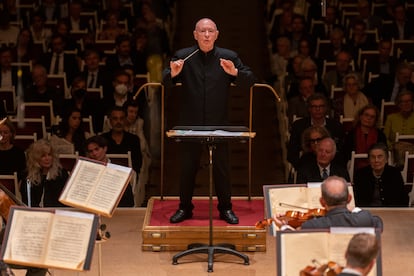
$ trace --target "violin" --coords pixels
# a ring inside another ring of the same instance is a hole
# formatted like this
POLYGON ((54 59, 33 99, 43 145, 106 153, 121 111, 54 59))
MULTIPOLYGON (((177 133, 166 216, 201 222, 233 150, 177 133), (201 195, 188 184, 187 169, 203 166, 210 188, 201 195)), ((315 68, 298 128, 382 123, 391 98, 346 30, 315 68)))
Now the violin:
MULTIPOLYGON (((322 265, 316 266, 311 266, 309 265, 300 271, 300 276, 334 276, 338 275, 342 272, 343 268, 340 265, 333 261, 329 261, 328 263, 322 265)), ((314 259, 314 263, 318 263, 315 261, 314 259)))
MULTIPOLYGON (((294 228, 298 228, 299 227, 306 221, 313 218, 325 216, 326 212, 326 210, 322 208, 312 208, 314 209, 309 209, 307 212, 303 212, 291 210, 286 211, 284 215, 279 218, 287 221, 287 224, 294 228)), ((272 222, 275 221, 273 218, 269 218, 257 222, 255 225, 256 229, 264 229, 266 226, 271 225, 272 222)))

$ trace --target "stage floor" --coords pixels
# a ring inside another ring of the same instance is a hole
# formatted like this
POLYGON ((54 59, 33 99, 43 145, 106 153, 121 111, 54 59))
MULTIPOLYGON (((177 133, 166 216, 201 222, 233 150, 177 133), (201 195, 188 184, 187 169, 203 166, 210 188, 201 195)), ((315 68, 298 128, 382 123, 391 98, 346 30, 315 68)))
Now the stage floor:
MULTIPOLYGON (((142 229, 146 208, 125 208, 117 210, 112 218, 104 218, 103 220, 112 236, 107 242, 102 245, 102 253, 103 269, 102 276, 134 276, 138 275, 147 276, 186 276, 203 275, 228 276, 231 270, 232 275, 255 276, 276 276, 276 243, 274 238, 269 235, 266 242, 267 252, 244 253, 250 257, 250 265, 243 265, 238 258, 227 255, 215 254, 214 274, 207 273, 207 260, 205 254, 187 256, 181 259, 182 264, 172 265, 172 257, 178 252, 145 252, 141 251, 142 237, 142 229)), ((410 275, 414 269, 414 236, 412 232, 414 228, 414 207, 404 209, 370 209, 373 213, 381 216, 384 222, 384 232, 382 238, 382 257, 383 275, 410 275)), ((81 275, 98 275, 98 255, 95 249, 91 271, 79 273, 81 275)), ((78 275, 76 272, 56 270, 52 270, 52 275, 61 276, 78 275)), ((17 276, 25 275, 23 271, 14 270, 17 276)))

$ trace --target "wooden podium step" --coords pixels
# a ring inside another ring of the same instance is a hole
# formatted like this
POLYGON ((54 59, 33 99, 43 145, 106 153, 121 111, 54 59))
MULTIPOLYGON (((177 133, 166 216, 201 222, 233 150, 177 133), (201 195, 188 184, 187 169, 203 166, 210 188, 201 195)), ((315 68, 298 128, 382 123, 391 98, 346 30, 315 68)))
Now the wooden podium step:
MULTIPOLYGON (((209 240, 209 223, 208 212, 209 204, 208 197, 194 197, 193 202, 195 207, 193 211, 193 218, 178 224, 173 224, 169 223, 169 218, 176 210, 179 202, 177 197, 166 197, 162 200, 158 197, 151 197, 148 202, 147 208, 142 231, 142 251, 182 251, 188 249, 189 244, 208 244, 209 240)), ((219 214, 216 208, 217 202, 215 198, 214 202, 213 223, 213 245, 228 244, 233 245, 235 250, 249 252, 262 252, 266 251, 266 238, 267 234, 266 230, 260 229, 255 229, 255 222, 262 219, 264 215, 264 209, 263 198, 252 198, 249 202, 245 196, 232 199, 234 211, 239 218, 240 222, 238 225, 231 225, 219 219, 219 214)))

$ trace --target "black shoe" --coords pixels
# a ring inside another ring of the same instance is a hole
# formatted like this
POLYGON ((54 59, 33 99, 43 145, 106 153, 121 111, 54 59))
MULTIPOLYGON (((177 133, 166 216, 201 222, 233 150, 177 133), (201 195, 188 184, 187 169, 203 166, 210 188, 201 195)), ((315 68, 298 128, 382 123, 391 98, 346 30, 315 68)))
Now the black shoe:
POLYGON ((187 211, 183 209, 178 209, 175 214, 170 217, 170 222, 173 223, 178 223, 184 221, 184 220, 192 218, 193 213, 191 211, 187 211))
POLYGON ((239 219, 234 213, 231 209, 229 210, 221 211, 220 214, 220 219, 225 220, 227 223, 232 224, 237 224, 239 223, 239 219))

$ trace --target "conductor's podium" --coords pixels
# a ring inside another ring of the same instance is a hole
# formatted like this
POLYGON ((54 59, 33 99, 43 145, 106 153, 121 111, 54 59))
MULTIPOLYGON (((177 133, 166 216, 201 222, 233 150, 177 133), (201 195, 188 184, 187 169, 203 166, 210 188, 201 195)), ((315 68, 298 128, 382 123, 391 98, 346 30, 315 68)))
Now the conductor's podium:
MULTIPOLYGON (((152 197, 148 202, 142 232, 142 251, 179 251, 186 250, 189 244, 208 244, 209 240, 209 201, 208 197, 194 197, 193 201, 194 207, 192 219, 186 220, 177 224, 173 224, 169 222, 169 218, 177 210, 179 203, 178 197, 164 197, 162 200, 158 197, 152 197)), ((224 221, 219 219, 219 211, 214 207, 213 216, 213 221, 214 227, 213 236, 215 244, 222 244, 233 245, 235 250, 247 252, 261 252, 266 251, 266 239, 267 233, 266 229, 256 229, 255 224, 258 220, 262 220, 264 215, 264 207, 263 198, 253 198, 249 201, 247 197, 232 197, 233 210, 239 218, 239 224, 235 225, 228 224, 224 221)), ((215 197, 214 202, 214 206, 217 206, 217 201, 215 197)))

